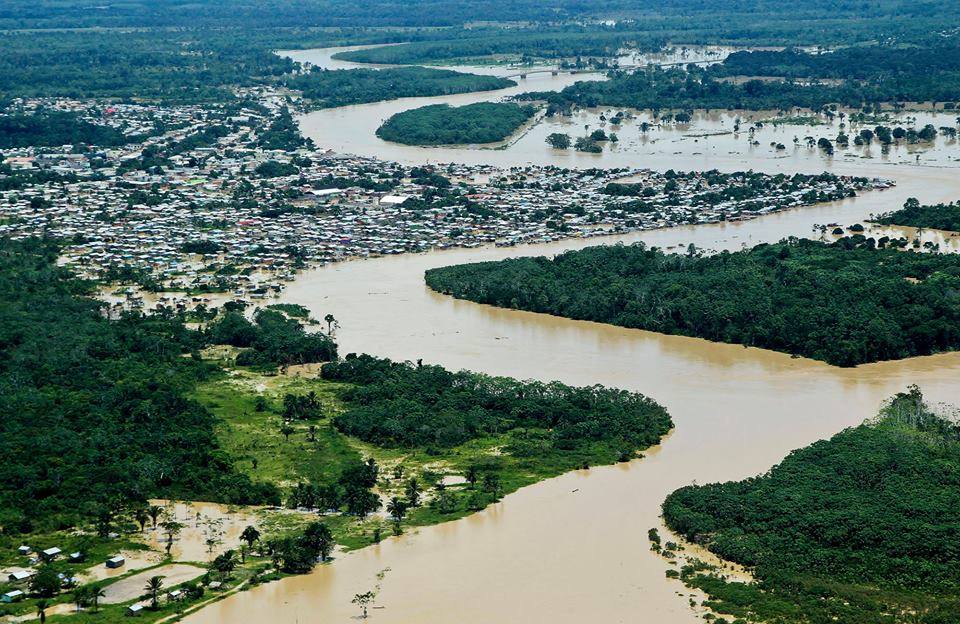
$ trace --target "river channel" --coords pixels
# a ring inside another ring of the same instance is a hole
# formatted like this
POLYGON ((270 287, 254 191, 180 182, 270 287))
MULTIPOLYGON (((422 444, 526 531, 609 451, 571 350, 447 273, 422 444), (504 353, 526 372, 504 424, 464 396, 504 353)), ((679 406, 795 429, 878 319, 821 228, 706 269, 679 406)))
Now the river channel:
MULTIPOLYGON (((678 154, 653 153, 638 143, 591 161, 536 146, 495 151, 475 149, 424 150, 373 142, 366 134, 388 112, 439 101, 461 102, 501 97, 503 93, 446 98, 419 98, 312 113, 300 121, 320 147, 407 162, 486 162, 515 165, 570 159, 570 165, 742 169, 794 172, 833 171, 895 179, 897 187, 848 200, 768 215, 753 221, 672 228, 603 239, 577 240, 512 248, 462 249, 343 262, 307 271, 289 287, 284 299, 308 306, 317 318, 332 312, 341 323, 337 338, 343 353, 357 351, 497 374, 585 385, 599 383, 646 393, 668 408, 677 426, 661 445, 634 462, 570 473, 520 490, 482 512, 459 521, 419 530, 343 556, 314 572, 238 593, 185 619, 189 622, 350 622, 358 615, 351 596, 374 587, 377 573, 388 568, 372 618, 374 622, 431 624, 635 622, 654 624, 692 624, 703 619, 687 605, 686 588, 664 576, 669 565, 649 550, 646 529, 659 525, 659 505, 670 491, 686 484, 738 479, 763 472, 789 452, 873 416, 884 399, 916 382, 933 401, 960 402, 960 352, 842 369, 773 352, 483 306, 438 295, 423 286, 423 270, 444 265, 555 252, 603 243, 641 241, 667 248, 735 249, 792 235, 811 236, 813 224, 850 223, 899 206, 908 196, 930 203, 960 199, 960 178, 946 144, 927 166, 884 158, 827 158, 803 149, 782 158, 742 149, 735 154, 693 150, 685 143, 678 154)), ((547 75, 536 79, 554 89, 572 77, 547 75)))

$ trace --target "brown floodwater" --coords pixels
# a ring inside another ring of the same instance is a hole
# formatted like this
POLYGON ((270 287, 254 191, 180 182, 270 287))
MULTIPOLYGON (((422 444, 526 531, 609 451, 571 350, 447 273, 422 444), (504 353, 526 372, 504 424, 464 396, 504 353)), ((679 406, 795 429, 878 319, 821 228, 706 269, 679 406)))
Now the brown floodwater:
MULTIPOLYGON (((688 589, 664 576, 669 564, 650 551, 645 531, 660 524, 660 505, 666 495, 682 485, 743 478, 763 472, 789 452, 873 416, 884 399, 916 382, 932 401, 960 402, 960 352, 845 369, 773 352, 473 304, 432 293, 423 283, 423 271, 432 267, 524 255, 547 254, 604 243, 640 241, 678 251, 692 243, 707 249, 734 249, 791 235, 811 236, 814 224, 850 224, 898 206, 911 195, 926 203, 960 199, 960 178, 955 169, 898 165, 865 159, 825 161, 818 157, 775 160, 765 156, 745 161, 759 170, 823 169, 893 178, 899 186, 849 200, 773 214, 749 222, 680 227, 604 239, 574 240, 536 246, 455 250, 345 262, 311 270, 289 286, 284 299, 308 306, 318 319, 331 312, 341 324, 336 337, 344 353, 363 352, 497 374, 586 385, 598 383, 643 392, 668 407, 677 428, 641 460, 570 473, 520 490, 486 510, 461 520, 419 530, 346 555, 308 574, 241 592, 186 618, 192 624, 223 622, 350 622, 359 614, 350 598, 377 585, 376 573, 388 569, 371 619, 377 622, 429 624, 635 622, 655 624, 692 624, 703 619, 687 605, 688 589)), ((631 155, 629 164, 663 169, 677 161, 726 169, 742 166, 744 157, 673 156, 662 158, 638 152, 631 155)), ((955 250, 956 242, 929 232, 932 239, 955 250)))
POLYGON ((778 213, 749 222, 673 228, 608 239, 579 240, 527 247, 456 250, 344 262, 309 271, 289 287, 285 299, 308 306, 318 318, 332 312, 340 322, 337 338, 344 352, 356 351, 511 376, 583 384, 599 383, 644 392, 667 406, 677 429, 644 458, 627 464, 574 472, 521 490, 487 510, 463 520, 423 529, 344 556, 312 573, 239 593, 186 619, 190 622, 346 622, 358 613, 350 598, 376 585, 375 573, 389 567, 373 617, 376 621, 429 623, 635 621, 665 623, 698 622, 679 583, 665 578, 666 563, 649 551, 645 530, 659 524, 659 505, 670 491, 685 484, 744 478, 764 471, 790 451, 871 417, 886 397, 916 382, 933 401, 960 401, 960 352, 842 369, 773 352, 472 304, 433 293, 423 285, 423 271, 436 266, 533 254, 548 254, 602 242, 643 240, 666 248, 691 243, 711 249, 732 249, 793 234, 809 234, 814 223, 852 223, 914 195, 927 202, 960 198, 960 181, 953 170, 897 166, 886 173, 898 181, 896 188, 826 205, 778 213))

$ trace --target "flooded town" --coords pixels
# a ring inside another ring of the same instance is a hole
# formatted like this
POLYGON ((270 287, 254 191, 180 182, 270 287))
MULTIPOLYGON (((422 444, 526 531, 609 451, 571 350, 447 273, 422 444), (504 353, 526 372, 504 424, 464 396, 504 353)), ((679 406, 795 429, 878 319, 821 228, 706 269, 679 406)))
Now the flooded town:
POLYGON ((0 194, 0 235, 16 239, 44 235, 64 242, 63 263, 89 278, 122 286, 114 310, 144 308, 144 293, 177 292, 152 304, 182 309, 208 303, 211 292, 249 302, 277 296, 302 268, 354 258, 491 244, 504 246, 600 236, 692 224, 743 221, 781 210, 841 199, 893 186, 888 179, 823 174, 819 176, 705 172, 659 172, 649 169, 568 169, 550 165, 510 167, 459 164, 408 166, 301 145, 294 149, 270 149, 269 140, 289 113, 277 95, 229 110, 223 108, 102 105, 72 101, 23 101, 21 109, 69 111, 94 124, 119 129, 135 143, 113 148, 85 145, 4 150, 2 161, 13 180, 21 172, 43 172, 0 194))
POLYGON ((952 624, 960 610, 960 567, 951 527, 960 525, 960 65, 960 25, 948 0, 861 2, 809 0, 790 6, 748 2, 511 0, 221 1, 85 4, 77 0, 11 0, 0 20, 0 282, 0 624, 142 621, 152 624, 379 622, 385 624, 650 622, 660 624, 952 624))

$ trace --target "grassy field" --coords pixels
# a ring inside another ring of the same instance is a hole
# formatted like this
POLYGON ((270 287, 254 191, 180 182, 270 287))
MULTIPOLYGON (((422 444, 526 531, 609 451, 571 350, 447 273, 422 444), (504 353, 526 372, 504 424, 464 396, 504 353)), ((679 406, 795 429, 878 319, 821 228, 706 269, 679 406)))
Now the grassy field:
MULTIPOLYGON (((220 443, 239 470, 258 480, 268 480, 287 490, 299 482, 310 482, 321 485, 335 482, 344 466, 373 457, 381 469, 376 489, 384 503, 392 497, 405 498, 405 488, 412 477, 422 486, 422 504, 409 509, 402 523, 403 527, 425 526, 460 518, 480 510, 517 489, 577 468, 614 462, 608 448, 587 449, 578 453, 549 452, 523 458, 500 452, 510 440, 509 434, 476 439, 455 447, 439 450, 383 448, 340 433, 332 424, 332 417, 345 408, 338 394, 348 386, 318 378, 318 368, 275 374, 228 366, 224 375, 200 385, 193 397, 213 412, 218 420, 216 431, 220 443), (321 403, 323 417, 312 422, 294 421, 287 437, 281 431, 284 394, 305 394, 313 392, 321 403), (476 475, 472 484, 466 480, 470 474, 476 475)), ((331 528, 339 545, 347 550, 366 546, 392 533, 394 522, 382 511, 361 519, 343 514, 323 514, 321 519, 331 528)), ((265 534, 277 535, 292 532, 315 517, 311 514, 277 514, 264 511, 261 522, 265 534)))

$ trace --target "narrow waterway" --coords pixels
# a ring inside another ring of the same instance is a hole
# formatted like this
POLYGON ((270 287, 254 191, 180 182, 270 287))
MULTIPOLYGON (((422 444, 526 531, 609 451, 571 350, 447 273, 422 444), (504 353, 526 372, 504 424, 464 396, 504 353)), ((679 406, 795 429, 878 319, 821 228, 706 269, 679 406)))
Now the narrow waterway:
MULTIPOLYGON (((317 318, 332 312, 341 323, 337 338, 344 353, 357 351, 491 373, 584 385, 597 383, 644 392, 669 408, 677 427, 662 445, 632 463, 575 472, 523 489, 486 510, 462 520, 420 530, 344 556, 311 574, 261 586, 220 601, 185 619, 189 622, 349 622, 358 616, 351 596, 374 587, 376 573, 387 568, 373 622, 432 624, 633 622, 668 624, 703 621, 688 606, 683 585, 664 577, 668 565, 650 551, 645 531, 659 524, 659 505, 678 486, 747 477, 764 471, 790 451, 871 417, 885 398, 916 382, 932 400, 960 402, 960 353, 842 369, 774 352, 488 307, 437 295, 423 286, 423 272, 430 267, 523 255, 546 254, 603 243, 641 241, 667 248, 691 244, 710 249, 734 249, 791 235, 810 236, 814 224, 852 223, 898 206, 911 195, 926 203, 960 199, 960 177, 955 169, 886 164, 870 159, 828 162, 819 157, 775 159, 680 154, 668 160, 631 151, 630 165, 666 169, 679 159, 688 168, 733 168, 745 163, 757 170, 829 170, 893 178, 898 187, 845 201, 769 215, 753 221, 657 230, 608 239, 575 240, 536 246, 455 250, 345 262, 308 271, 289 287, 285 299, 308 306, 317 318)), ((462 154, 485 153, 477 150, 453 150, 462 154)))

